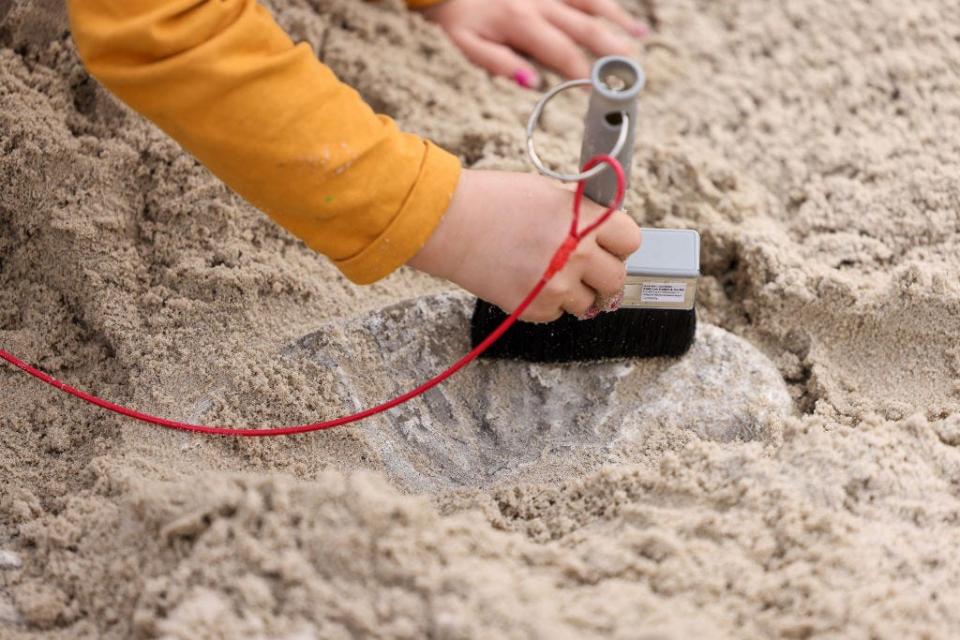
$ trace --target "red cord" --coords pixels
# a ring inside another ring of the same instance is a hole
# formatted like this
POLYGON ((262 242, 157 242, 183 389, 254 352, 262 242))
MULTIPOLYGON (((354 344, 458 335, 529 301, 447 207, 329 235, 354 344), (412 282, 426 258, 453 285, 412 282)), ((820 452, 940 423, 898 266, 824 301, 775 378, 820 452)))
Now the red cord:
POLYGON ((484 340, 446 370, 415 388, 386 402, 353 414, 326 421, 303 425, 262 429, 218 427, 191 424, 158 417, 115 404, 75 388, 33 367, 4 350, 0 349, 0 357, 34 377, 66 393, 97 406, 134 419, 172 429, 216 435, 254 437, 289 435, 321 430, 352 423, 393 408, 421 394, 443 382, 480 355, 517 321, 519 317, 540 293, 555 273, 561 269, 581 239, 605 222, 622 203, 625 189, 625 176, 621 165, 615 158, 598 154, 583 166, 585 171, 602 162, 608 164, 617 176, 617 191, 613 202, 596 221, 583 230, 578 229, 581 202, 586 182, 581 181, 576 190, 573 209, 573 218, 568 236, 555 253, 544 275, 514 311, 484 340))

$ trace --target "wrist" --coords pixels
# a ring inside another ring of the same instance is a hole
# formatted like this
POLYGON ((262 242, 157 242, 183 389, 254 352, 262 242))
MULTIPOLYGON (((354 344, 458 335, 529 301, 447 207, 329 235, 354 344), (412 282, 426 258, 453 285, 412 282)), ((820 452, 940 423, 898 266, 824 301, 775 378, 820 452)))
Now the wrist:
POLYGON ((467 261, 470 244, 470 230, 464 219, 466 217, 464 204, 469 201, 469 185, 473 171, 465 169, 461 171, 458 183, 447 209, 421 249, 407 262, 408 266, 423 272, 455 282, 463 264, 467 261))

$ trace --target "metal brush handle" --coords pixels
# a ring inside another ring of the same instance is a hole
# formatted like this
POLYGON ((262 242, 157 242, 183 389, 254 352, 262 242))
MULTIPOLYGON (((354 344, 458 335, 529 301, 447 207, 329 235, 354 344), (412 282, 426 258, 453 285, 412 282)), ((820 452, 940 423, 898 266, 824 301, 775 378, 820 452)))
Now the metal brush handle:
MULTIPOLYGON (((591 91, 580 158, 581 167, 590 159, 599 154, 610 153, 621 163, 626 179, 625 188, 629 183, 636 131, 637 98, 645 83, 644 73, 637 63, 623 56, 609 56, 597 60, 592 68, 590 79, 591 91), (621 139, 623 144, 616 145, 621 139)), ((588 178, 585 187, 585 195, 600 205, 609 205, 615 197, 617 189, 617 179, 612 171, 604 170, 588 178)))
POLYGON ((617 179, 604 163, 587 170, 570 174, 554 171, 544 165, 536 150, 533 137, 544 108, 548 102, 561 92, 579 86, 590 86, 592 90, 588 111, 585 120, 585 131, 581 150, 580 167, 597 154, 605 154, 616 158, 622 164, 628 184, 635 138, 636 106, 637 97, 645 82, 644 73, 637 63, 623 56, 608 56, 595 61, 590 78, 571 80, 555 86, 541 97, 531 114, 526 127, 527 153, 532 163, 541 174, 565 182, 578 182, 586 179, 585 194, 598 204, 609 205, 616 195, 617 179))

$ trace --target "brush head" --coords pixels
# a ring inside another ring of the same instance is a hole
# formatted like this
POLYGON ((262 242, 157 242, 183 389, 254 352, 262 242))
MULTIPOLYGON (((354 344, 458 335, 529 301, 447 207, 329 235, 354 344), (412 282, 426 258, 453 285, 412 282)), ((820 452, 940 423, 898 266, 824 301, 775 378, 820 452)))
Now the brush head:
MULTIPOLYGON (((613 312, 602 313, 592 320, 580 320, 568 314, 551 323, 537 323, 517 322, 480 357, 486 358, 515 359, 536 362, 561 362, 660 357, 676 357, 684 354, 692 346, 696 329, 696 309, 675 309, 623 308, 613 312)), ((471 320, 471 342, 475 346, 490 334, 508 316, 501 309, 478 299, 471 320)))

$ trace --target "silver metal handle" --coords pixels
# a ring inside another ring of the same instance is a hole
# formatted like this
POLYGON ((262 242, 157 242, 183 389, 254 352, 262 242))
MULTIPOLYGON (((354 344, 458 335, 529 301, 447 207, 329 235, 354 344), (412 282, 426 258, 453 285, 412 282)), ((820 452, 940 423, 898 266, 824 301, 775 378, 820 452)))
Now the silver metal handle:
POLYGON ((623 167, 628 183, 635 139, 636 105, 637 96, 645 83, 643 71, 634 61, 621 56, 607 56, 595 62, 589 79, 570 80, 555 86, 543 95, 535 106, 526 126, 527 153, 533 165, 541 174, 566 182, 586 181, 585 194, 599 204, 610 204, 616 193, 616 178, 605 163, 578 173, 560 173, 545 167, 537 152, 534 143, 534 133, 547 103, 561 92, 579 86, 591 86, 590 104, 585 119, 585 130, 580 159, 581 168, 594 155, 605 154, 617 158, 623 167))
MULTIPOLYGON (((627 139, 617 152, 610 154, 620 162, 626 178, 624 188, 628 187, 636 135, 637 107, 638 96, 645 83, 645 78, 642 70, 637 63, 623 56, 609 56, 600 59, 593 65, 590 81, 592 86, 588 111, 585 117, 585 129, 581 150, 580 163, 581 167, 594 155, 605 153, 614 140, 627 139)), ((588 178, 585 188, 585 195, 598 204, 608 205, 614 200, 617 189, 616 175, 611 171, 604 171, 588 178)))

